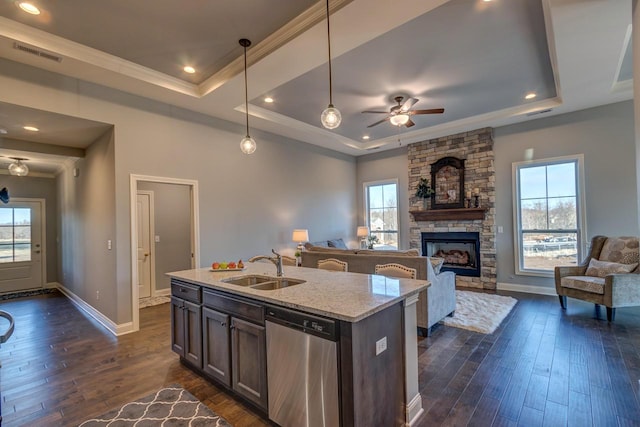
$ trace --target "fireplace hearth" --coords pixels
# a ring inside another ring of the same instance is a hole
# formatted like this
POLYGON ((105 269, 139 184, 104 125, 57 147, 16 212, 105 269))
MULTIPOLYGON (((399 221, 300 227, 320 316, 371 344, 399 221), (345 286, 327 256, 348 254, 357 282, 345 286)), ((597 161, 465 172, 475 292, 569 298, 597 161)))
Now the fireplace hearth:
POLYGON ((480 244, 478 232, 421 232, 422 248, 422 253, 427 256, 444 258, 444 263, 440 271, 452 271, 458 275, 474 277, 480 277, 481 270, 480 265, 480 244))

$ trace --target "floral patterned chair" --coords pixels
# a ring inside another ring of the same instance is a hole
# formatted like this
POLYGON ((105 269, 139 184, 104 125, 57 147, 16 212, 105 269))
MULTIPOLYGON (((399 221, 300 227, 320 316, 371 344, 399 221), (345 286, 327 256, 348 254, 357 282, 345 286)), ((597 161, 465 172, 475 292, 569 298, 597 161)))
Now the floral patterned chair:
POLYGON ((597 236, 592 239, 590 253, 581 265, 564 267, 555 267, 555 285, 562 309, 566 309, 567 296, 595 303, 597 310, 601 304, 605 306, 607 311, 607 321, 614 321, 616 307, 633 306, 640 306, 640 296, 639 241, 638 237, 615 237, 597 236))

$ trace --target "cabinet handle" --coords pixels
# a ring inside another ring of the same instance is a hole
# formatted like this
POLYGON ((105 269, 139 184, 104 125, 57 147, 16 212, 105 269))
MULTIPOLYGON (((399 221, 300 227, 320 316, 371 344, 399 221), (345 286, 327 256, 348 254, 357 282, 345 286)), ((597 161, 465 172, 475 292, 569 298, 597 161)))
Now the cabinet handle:
POLYGON ((180 292, 183 293, 189 292, 188 291, 188 290, 184 288, 180 288, 180 292))
POLYGON ((226 322, 221 322, 221 326, 226 326, 226 322))
POLYGON ((231 329, 235 329, 235 325, 231 325, 230 328, 231 329))

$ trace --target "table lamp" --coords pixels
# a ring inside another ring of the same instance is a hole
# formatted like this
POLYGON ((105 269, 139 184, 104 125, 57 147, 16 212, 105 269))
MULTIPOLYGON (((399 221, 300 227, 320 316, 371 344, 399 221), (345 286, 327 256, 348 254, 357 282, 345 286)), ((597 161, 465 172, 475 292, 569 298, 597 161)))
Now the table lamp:
POLYGON ((360 239, 360 247, 361 249, 366 248, 366 239, 369 234, 369 228, 366 226, 359 226, 357 229, 357 235, 360 239))
POLYGON ((292 241, 298 243, 297 250, 297 252, 302 252, 304 248, 303 243, 308 242, 309 238, 307 229, 294 229, 292 235, 292 241))

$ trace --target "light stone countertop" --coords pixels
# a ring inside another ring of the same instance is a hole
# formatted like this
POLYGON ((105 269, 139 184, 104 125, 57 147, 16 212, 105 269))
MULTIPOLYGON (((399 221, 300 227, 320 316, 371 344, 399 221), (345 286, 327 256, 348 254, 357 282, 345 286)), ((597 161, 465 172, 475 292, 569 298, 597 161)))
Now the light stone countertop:
POLYGON ((212 271, 208 268, 181 271, 166 273, 170 277, 180 279, 214 289, 277 305, 298 309, 303 311, 350 322, 356 322, 365 318, 427 288, 431 283, 426 280, 399 279, 367 274, 338 272, 302 267, 284 266, 284 278, 305 279, 305 283, 275 290, 259 290, 223 282, 220 280, 252 274, 271 276, 275 277, 275 266, 270 263, 246 263, 244 271, 212 271))

